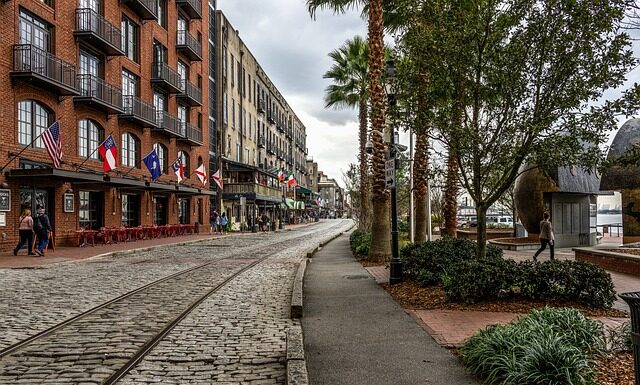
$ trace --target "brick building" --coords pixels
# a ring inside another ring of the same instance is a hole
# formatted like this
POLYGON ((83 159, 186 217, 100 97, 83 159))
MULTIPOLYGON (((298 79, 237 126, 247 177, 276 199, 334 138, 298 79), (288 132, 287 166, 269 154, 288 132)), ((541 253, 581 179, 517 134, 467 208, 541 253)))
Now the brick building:
POLYGON ((211 5, 201 5, 200 0, 41 0, 0 0, 0 149, 0 196, 10 195, 10 206, 0 208, 0 227, 0 248, 5 250, 13 247, 17 241, 18 218, 22 209, 43 206, 50 215, 58 245, 77 242, 77 229, 175 223, 207 223, 211 197, 215 194, 208 183, 204 187, 192 172, 202 163, 209 166, 211 157, 216 151, 209 146, 209 46, 207 42, 211 5), (64 161, 59 169, 54 168, 41 139, 35 139, 54 121, 60 122, 64 161), (113 135, 118 148, 118 168, 105 174, 97 148, 108 135, 113 135), (156 148, 164 174, 154 182, 141 159, 156 148), (169 165, 180 156, 185 164, 186 180, 179 185, 169 165))

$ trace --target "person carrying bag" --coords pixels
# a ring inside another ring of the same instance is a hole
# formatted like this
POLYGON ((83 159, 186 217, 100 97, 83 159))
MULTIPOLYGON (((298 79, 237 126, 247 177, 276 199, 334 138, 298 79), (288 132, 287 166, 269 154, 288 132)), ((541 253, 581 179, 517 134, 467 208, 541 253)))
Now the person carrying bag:
POLYGON ((26 242, 28 250, 28 256, 35 255, 32 249, 33 245, 34 223, 30 209, 24 209, 19 219, 19 235, 20 239, 17 245, 13 251, 13 255, 16 256, 18 252, 26 242))

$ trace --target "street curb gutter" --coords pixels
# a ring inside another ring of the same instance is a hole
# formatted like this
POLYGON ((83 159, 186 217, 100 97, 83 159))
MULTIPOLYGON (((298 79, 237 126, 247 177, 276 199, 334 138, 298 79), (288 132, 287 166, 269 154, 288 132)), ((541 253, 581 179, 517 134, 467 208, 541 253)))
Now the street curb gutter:
POLYGON ((294 323, 287 332, 286 341, 286 365, 287 385, 308 385, 309 381, 304 352, 304 347, 302 329, 298 321, 294 321, 294 323))
POLYGON ((302 318, 303 314, 303 286, 305 270, 309 260, 308 258, 304 258, 298 266, 297 272, 294 280, 292 293, 290 315, 291 319, 297 319, 302 318))

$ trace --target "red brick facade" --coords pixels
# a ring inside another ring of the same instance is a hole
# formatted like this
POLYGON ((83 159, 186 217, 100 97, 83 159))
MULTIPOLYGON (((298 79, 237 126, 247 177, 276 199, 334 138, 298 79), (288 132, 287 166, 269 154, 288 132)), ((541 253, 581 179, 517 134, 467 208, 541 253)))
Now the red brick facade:
MULTIPOLYGON (((140 140, 139 159, 152 151, 155 142, 164 145, 169 152, 166 156, 169 166, 180 150, 189 153, 190 164, 187 179, 182 183, 183 189, 179 193, 174 187, 177 177, 168 169, 157 181, 155 189, 150 182, 150 174, 142 161, 134 168, 120 166, 107 175, 131 181, 131 185, 112 183, 108 177, 102 182, 83 181, 81 177, 34 178, 11 175, 11 171, 19 169, 24 161, 51 167, 52 161, 43 148, 28 148, 0 173, 0 184, 11 191, 11 208, 5 215, 5 225, 0 227, 0 250, 12 249, 17 242, 18 220, 22 206, 26 206, 23 196, 37 189, 46 190, 48 215, 52 218, 57 244, 72 244, 78 241, 76 232, 80 226, 80 191, 90 191, 100 195, 98 226, 117 227, 122 226, 122 194, 131 194, 137 201, 137 223, 141 225, 153 225, 157 201, 162 199, 166 223, 178 223, 178 199, 189 200, 189 223, 208 222, 209 196, 203 190, 209 188, 209 182, 204 188, 193 172, 201 161, 208 166, 207 108, 208 104, 208 45, 206 41, 208 21, 208 6, 201 4, 201 19, 188 18, 188 31, 193 36, 202 36, 202 61, 191 61, 176 49, 178 15, 181 11, 175 0, 166 0, 167 30, 155 20, 144 20, 127 5, 117 0, 102 0, 102 16, 120 30, 123 14, 138 25, 138 63, 123 56, 101 55, 104 81, 118 88, 122 88, 122 69, 139 76, 138 97, 147 104, 153 104, 152 68, 154 39, 167 47, 169 67, 176 70, 178 58, 189 66, 189 81, 202 89, 202 106, 190 107, 188 121, 202 130, 202 146, 179 140, 161 130, 149 128, 104 112, 87 103, 78 103, 73 96, 61 95, 50 88, 14 76, 14 45, 20 42, 19 22, 21 9, 49 23, 51 32, 50 53, 79 69, 79 48, 88 44, 94 52, 101 53, 84 40, 75 36, 77 0, 53 0, 52 8, 37 0, 0 0, 0 133, 0 164, 5 165, 11 157, 23 149, 18 137, 18 102, 25 100, 33 100, 47 107, 53 115, 52 120, 60 121, 64 163, 60 169, 71 172, 103 176, 102 161, 88 160, 78 168, 85 159, 79 156, 78 121, 89 118, 102 128, 102 138, 112 134, 118 147, 118 161, 120 165, 122 149, 121 134, 129 132, 140 140), (74 193, 74 207, 72 212, 64 212, 63 201, 64 193, 74 193)), ((166 111, 170 115, 177 116, 178 102, 175 94, 168 94, 166 111)))

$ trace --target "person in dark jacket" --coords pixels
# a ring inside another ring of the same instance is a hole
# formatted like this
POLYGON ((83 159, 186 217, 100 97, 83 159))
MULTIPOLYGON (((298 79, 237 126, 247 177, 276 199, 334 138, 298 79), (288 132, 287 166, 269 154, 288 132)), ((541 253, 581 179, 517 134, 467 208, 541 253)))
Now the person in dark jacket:
POLYGON ((554 261, 554 248, 555 238, 552 224, 549 219, 550 219, 550 215, 547 211, 543 215, 543 219, 540 223, 540 233, 539 238, 541 246, 537 251, 533 257, 534 261, 537 261, 537 258, 541 252, 545 250, 546 246, 549 245, 550 253, 550 259, 554 261))
POLYGON ((43 207, 37 209, 39 215, 35 218, 34 222, 39 222, 39 226, 34 225, 34 232, 36 232, 37 245, 34 251, 37 255, 42 256, 44 255, 44 250, 47 246, 49 241, 48 236, 49 232, 52 231, 50 221, 43 207))

